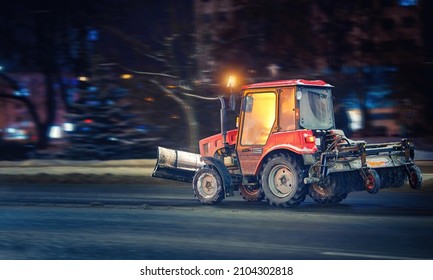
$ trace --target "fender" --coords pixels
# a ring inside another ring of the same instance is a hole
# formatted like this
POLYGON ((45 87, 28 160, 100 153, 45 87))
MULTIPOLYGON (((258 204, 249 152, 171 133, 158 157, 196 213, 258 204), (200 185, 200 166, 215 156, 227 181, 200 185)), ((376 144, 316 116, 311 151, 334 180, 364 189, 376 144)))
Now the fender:
POLYGON ((223 186, 225 193, 226 196, 234 196, 233 184, 231 176, 223 162, 222 163, 219 159, 212 157, 202 157, 202 159, 206 164, 213 165, 216 169, 220 175, 223 183, 223 186))
POLYGON ((280 150, 290 151, 303 157, 306 155, 310 156, 316 153, 319 150, 314 142, 306 141, 307 137, 314 136, 312 130, 305 130, 301 130, 277 132, 270 135, 268 140, 266 144, 263 149, 263 153, 262 153, 254 172, 257 175, 262 165, 263 160, 271 153, 280 150))
POLYGON ((279 150, 283 150, 291 152, 303 157, 306 155, 314 155, 317 151, 318 150, 316 146, 312 148, 306 148, 308 147, 300 148, 299 147, 289 144, 282 144, 275 146, 268 150, 263 154, 262 155, 259 161, 259 163, 256 167, 255 172, 255 174, 258 174, 262 165, 263 160, 270 154, 275 151, 279 150))

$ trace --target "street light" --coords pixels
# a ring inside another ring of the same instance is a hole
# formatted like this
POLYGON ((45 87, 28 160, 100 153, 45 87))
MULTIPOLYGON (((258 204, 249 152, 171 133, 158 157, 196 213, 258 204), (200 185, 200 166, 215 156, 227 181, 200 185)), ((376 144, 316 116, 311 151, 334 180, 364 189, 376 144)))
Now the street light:
POLYGON ((231 75, 230 75, 228 79, 227 86, 229 89, 230 87, 230 94, 232 94, 233 90, 233 88, 236 84, 236 80, 235 76, 231 75))
POLYGON ((120 78, 122 79, 129 80, 127 79, 132 79, 133 77, 133 75, 131 74, 124 74, 120 75, 120 78))
POLYGON ((230 75, 228 79, 227 87, 232 88, 234 87, 236 83, 235 76, 230 75))

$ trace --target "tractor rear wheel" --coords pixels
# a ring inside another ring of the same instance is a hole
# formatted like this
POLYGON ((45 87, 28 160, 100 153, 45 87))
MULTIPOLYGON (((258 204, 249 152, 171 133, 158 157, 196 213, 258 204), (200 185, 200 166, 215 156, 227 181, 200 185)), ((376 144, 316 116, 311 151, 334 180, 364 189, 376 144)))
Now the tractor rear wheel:
POLYGON ((256 184, 258 185, 242 185, 239 187, 240 193, 244 200, 251 202, 259 202, 263 200, 264 198, 263 193, 261 189, 260 185, 256 184))
POLYGON ((261 172, 261 183, 264 196, 268 202, 272 205, 286 207, 294 207, 299 205, 304 201, 308 191, 303 182, 302 171, 294 159, 287 155, 283 154, 277 154, 268 159, 261 172))
POLYGON ((222 181, 220 176, 216 169, 215 169, 210 165, 205 165, 200 169, 196 172, 193 178, 193 191, 196 198, 203 204, 216 204, 221 202, 224 198, 224 190, 222 181))

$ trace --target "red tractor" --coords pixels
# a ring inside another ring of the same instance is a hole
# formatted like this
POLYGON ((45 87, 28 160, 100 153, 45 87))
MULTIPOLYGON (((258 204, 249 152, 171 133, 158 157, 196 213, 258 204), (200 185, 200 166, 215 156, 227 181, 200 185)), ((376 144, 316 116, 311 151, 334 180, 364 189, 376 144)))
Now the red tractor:
POLYGON ((354 141, 346 137, 343 131, 335 128, 332 98, 332 86, 321 80, 284 80, 243 86, 241 93, 241 107, 236 129, 227 131, 225 127, 226 111, 224 99, 220 97, 221 105, 221 133, 201 140, 199 144, 200 154, 179 151, 158 147, 158 157, 153 176, 180 181, 192 182, 194 194, 202 204, 215 204, 220 202, 226 197, 234 195, 234 191, 238 191, 246 201, 257 201, 266 200, 272 205, 287 207, 299 206, 308 194, 315 202, 323 204, 335 204, 341 202, 352 191, 366 191, 375 195, 381 188, 402 187, 408 178, 411 188, 421 189, 422 175, 420 170, 414 163, 414 145, 405 138, 398 142, 375 144, 368 144, 364 141, 354 141))

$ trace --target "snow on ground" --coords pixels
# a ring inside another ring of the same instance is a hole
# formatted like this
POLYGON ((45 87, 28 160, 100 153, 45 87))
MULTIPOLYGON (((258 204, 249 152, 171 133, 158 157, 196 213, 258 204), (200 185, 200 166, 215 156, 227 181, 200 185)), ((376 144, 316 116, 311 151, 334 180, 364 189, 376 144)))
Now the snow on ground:
POLYGON ((19 175, 29 175, 41 173, 55 175, 75 173, 82 174, 105 174, 137 176, 150 176, 157 160, 141 159, 143 160, 121 160, 99 161, 82 161, 60 160, 36 160, 14 161, 0 161, 0 174, 19 175))
POLYGON ((124 160, 102 161, 79 161, 57 160, 37 160, 15 161, 0 161, 0 183, 43 183, 60 184, 64 183, 77 184, 93 183, 110 184, 161 184, 165 181, 151 177, 156 161, 155 160, 142 159, 144 160, 124 160))
MULTIPOLYGON (((83 161, 61 160, 53 159, 51 160, 36 160, 14 161, 0 161, 0 183, 25 183, 78 184, 92 183, 111 184, 166 184, 167 180, 152 178, 151 175, 156 163, 155 159, 114 160, 104 161, 83 161)), ((419 151, 417 156, 419 166, 428 172, 423 171, 423 185, 433 186, 433 175, 431 171, 431 160, 433 160, 433 152, 427 152, 419 151)))

